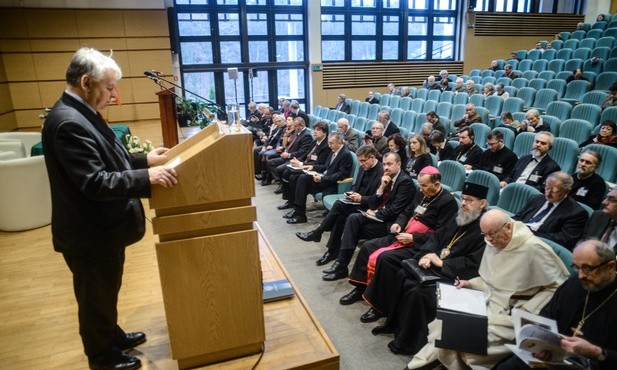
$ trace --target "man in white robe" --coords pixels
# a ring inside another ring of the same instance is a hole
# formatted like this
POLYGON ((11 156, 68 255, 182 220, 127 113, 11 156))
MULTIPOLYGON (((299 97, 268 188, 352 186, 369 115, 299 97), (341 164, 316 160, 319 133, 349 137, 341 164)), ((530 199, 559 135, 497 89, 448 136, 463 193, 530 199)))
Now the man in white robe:
POLYGON ((480 222, 480 227, 485 236, 486 246, 479 269, 480 276, 468 281, 462 280, 458 282, 457 287, 474 289, 483 291, 487 299, 488 323, 488 347, 486 356, 439 348, 435 348, 435 339, 441 334, 441 321, 435 320, 429 324, 428 343, 412 359, 408 365, 408 369, 432 368, 439 362, 450 370, 465 369, 490 369, 511 353, 504 344, 516 342, 511 313, 512 308, 524 309, 535 314, 541 310, 551 298, 558 286, 568 278, 569 274, 565 265, 549 246, 536 237, 523 223, 513 220, 501 210, 490 210, 483 215, 480 222))

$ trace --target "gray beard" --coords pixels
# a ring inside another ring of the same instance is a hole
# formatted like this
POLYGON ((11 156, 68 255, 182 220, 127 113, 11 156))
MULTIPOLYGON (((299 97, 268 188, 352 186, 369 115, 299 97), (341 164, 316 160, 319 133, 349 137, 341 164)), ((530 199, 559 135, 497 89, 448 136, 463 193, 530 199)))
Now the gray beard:
POLYGON ((532 154, 534 158, 540 157, 543 154, 537 149, 532 149, 531 154, 532 154))
POLYGON ((464 211, 459 210, 455 219, 458 226, 463 226, 467 225, 476 220, 481 216, 483 210, 481 209, 480 209, 476 211, 462 212, 464 211))

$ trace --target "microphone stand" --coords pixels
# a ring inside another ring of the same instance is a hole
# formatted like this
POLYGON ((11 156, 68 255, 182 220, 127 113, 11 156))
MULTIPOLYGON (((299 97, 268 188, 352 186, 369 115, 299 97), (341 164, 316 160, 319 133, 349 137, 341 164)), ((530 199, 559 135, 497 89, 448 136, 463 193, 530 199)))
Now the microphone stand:
POLYGON ((151 76, 146 74, 146 77, 152 80, 163 89, 171 93, 175 96, 179 98, 184 101, 186 98, 178 94, 163 84, 163 82, 167 83, 197 97, 198 98, 212 105, 216 110, 217 115, 219 119, 225 121, 227 117, 225 110, 218 104, 187 89, 164 78, 159 76, 151 76))

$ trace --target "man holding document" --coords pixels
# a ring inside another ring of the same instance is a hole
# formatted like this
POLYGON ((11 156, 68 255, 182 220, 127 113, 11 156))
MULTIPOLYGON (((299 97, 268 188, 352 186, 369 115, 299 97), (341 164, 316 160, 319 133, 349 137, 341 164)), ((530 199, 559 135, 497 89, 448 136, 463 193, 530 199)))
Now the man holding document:
POLYGON ((467 288, 482 291, 486 299, 486 309, 488 313, 488 331, 486 355, 481 355, 464 352, 454 349, 436 348, 436 339, 442 334, 442 322, 435 320, 429 324, 428 343, 412 359, 408 365, 408 369, 416 369, 441 362, 447 369, 490 369, 510 353, 505 344, 514 342, 513 322, 510 315, 513 308, 523 309, 536 314, 551 298, 557 287, 568 278, 568 270, 552 248, 539 239, 522 223, 513 220, 501 210, 490 210, 483 215, 480 221, 480 227, 485 237, 486 245, 479 270, 479 276, 470 280, 460 280, 455 284, 459 288, 467 288))
MULTIPOLYGON (((578 277, 572 277, 559 287, 552 299, 542 310, 541 315, 556 320, 558 332, 564 335, 560 341, 561 348, 572 354, 584 357, 590 360, 590 369, 597 370, 617 369, 617 322, 614 317, 617 310, 617 286, 615 253, 611 247, 597 240, 587 240, 580 243, 574 250, 574 265, 578 271, 578 277)), ((530 368, 522 360, 514 356, 498 365, 496 369, 502 370, 521 369, 530 368)), ((550 352, 540 352, 533 355, 539 360, 548 361, 553 360, 550 352)))

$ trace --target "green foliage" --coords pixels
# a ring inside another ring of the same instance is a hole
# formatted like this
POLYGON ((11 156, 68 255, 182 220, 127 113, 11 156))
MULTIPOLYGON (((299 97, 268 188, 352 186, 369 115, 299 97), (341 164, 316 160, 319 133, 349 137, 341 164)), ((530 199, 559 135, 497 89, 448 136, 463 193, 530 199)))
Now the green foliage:
POLYGON ((176 101, 178 115, 185 118, 190 126, 198 126, 202 129, 212 123, 213 115, 206 110, 207 108, 211 113, 212 106, 204 101, 198 100, 177 98, 176 101))

